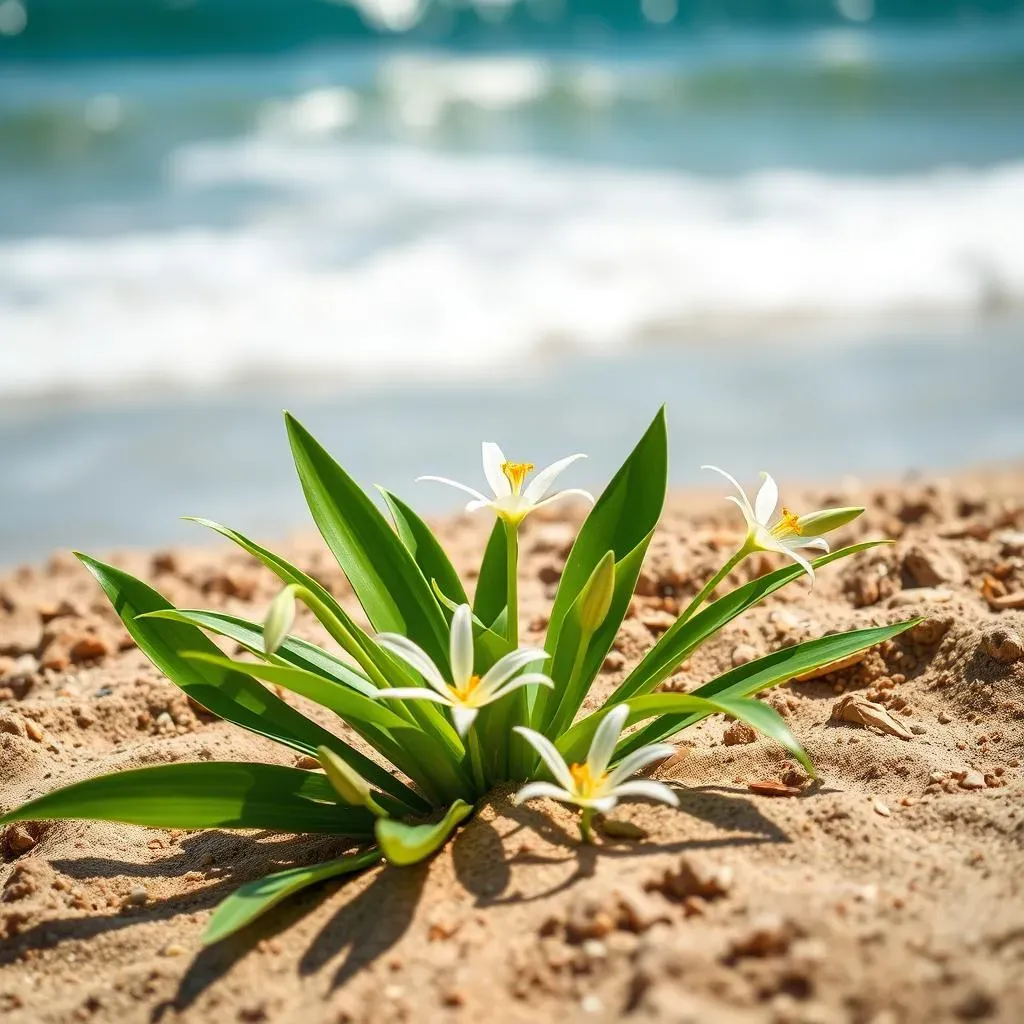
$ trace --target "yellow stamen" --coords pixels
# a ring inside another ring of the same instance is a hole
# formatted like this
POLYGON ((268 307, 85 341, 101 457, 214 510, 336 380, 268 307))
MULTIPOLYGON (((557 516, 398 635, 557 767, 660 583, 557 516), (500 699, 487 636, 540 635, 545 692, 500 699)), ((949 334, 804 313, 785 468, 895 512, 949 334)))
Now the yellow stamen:
POLYGON ((454 687, 452 688, 460 701, 468 701, 471 695, 477 687, 480 681, 480 676, 474 674, 468 679, 463 687, 454 687))
POLYGON ((517 463, 507 461, 501 465, 501 470, 508 480, 514 493, 518 495, 526 476, 535 469, 534 464, 528 463, 517 463))
POLYGON ((588 763, 575 763, 569 766, 569 771, 574 781, 578 795, 584 797, 591 797, 601 780, 593 777, 588 763))
POLYGON ((777 538, 780 538, 792 535, 802 535, 802 529, 799 523, 799 516, 783 506, 780 520, 772 527, 770 532, 777 538))

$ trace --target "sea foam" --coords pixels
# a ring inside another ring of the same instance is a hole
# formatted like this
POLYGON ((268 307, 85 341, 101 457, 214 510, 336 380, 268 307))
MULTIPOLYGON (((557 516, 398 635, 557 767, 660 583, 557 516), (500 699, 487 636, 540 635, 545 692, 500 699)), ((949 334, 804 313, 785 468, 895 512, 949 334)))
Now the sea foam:
MULTIPOLYGON (((611 350, 652 338, 686 341, 731 332, 750 338, 770 322, 880 320, 926 315, 978 317, 1024 305, 1024 162, 980 169, 948 168, 900 176, 841 176, 781 169, 722 178, 587 164, 536 156, 473 155, 338 140, 283 138, 274 119, 245 139, 179 146, 166 166, 167 187, 183 204, 204 210, 221 195, 249 196, 229 219, 196 218, 172 227, 0 239, 0 391, 8 395, 97 390, 146 384, 199 389, 272 374, 367 379, 485 373, 500 365, 521 365, 551 349, 611 350)), ((323 117, 323 96, 306 104, 305 115, 323 117)))

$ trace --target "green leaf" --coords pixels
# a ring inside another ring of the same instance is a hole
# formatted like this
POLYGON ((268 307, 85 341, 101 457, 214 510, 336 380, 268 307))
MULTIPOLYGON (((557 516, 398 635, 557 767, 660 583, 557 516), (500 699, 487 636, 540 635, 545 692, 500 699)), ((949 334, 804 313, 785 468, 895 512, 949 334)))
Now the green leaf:
MULTIPOLYGON (((446 748, 415 724, 399 716, 388 705, 395 702, 371 699, 336 685, 318 675, 294 667, 254 662, 233 661, 220 654, 187 653, 189 659, 232 668, 236 671, 286 688, 320 704, 337 714, 385 757, 411 778, 432 797, 438 792, 436 786, 448 787, 444 792, 463 792, 465 781, 458 769, 461 758, 452 758, 446 748)), ((377 765, 374 772, 367 772, 367 761, 356 768, 386 792, 394 777, 377 765)), ((347 762, 353 763, 348 754, 340 754, 347 762)), ((322 744, 333 750, 338 744, 322 744)))
POLYGON ((547 636, 550 651, 556 647, 562 620, 605 553, 612 550, 617 563, 647 540, 659 519, 664 500, 667 475, 667 439, 664 409, 660 409, 645 433, 596 502, 583 525, 570 552, 556 595, 547 636))
MULTIPOLYGON (((915 625, 921 619, 914 619, 892 625, 867 628, 820 638, 777 651, 726 672, 693 691, 690 696, 707 698, 720 702, 751 697, 757 693, 817 668, 880 644, 915 625)), ((669 715, 653 723, 624 741, 624 753, 650 742, 658 742, 694 724, 705 716, 699 712, 682 715, 669 715)), ((652 695, 649 699, 667 695, 652 695)))
POLYGON ((374 504, 341 467, 291 415, 286 413, 286 423, 296 468, 314 521, 347 577, 375 630, 397 632, 419 644, 440 667, 448 666, 448 630, 445 618, 416 562, 374 504))
POLYGON ((406 866, 422 861, 442 846, 456 826, 472 813, 473 806, 462 800, 456 800, 449 808, 442 820, 434 824, 410 825, 390 819, 378 819, 375 826, 376 838, 386 859, 393 865, 406 866))
POLYGON ((400 539, 415 561, 425 579, 430 583, 436 583, 441 592, 448 596, 456 605, 469 603, 462 582, 442 546, 428 526, 411 508, 395 495, 383 488, 378 488, 388 506, 400 539))
POLYGON ((203 944, 209 946, 237 932, 281 902, 304 888, 340 875, 351 874, 373 866, 381 860, 381 853, 376 847, 371 850, 314 865, 294 867, 245 884, 221 902, 214 912, 202 937, 203 944))
MULTIPOLYGON (((375 696, 376 688, 357 670, 316 645, 289 635, 276 652, 276 657, 296 667, 325 676, 368 697, 375 696)), ((169 609, 150 613, 141 617, 167 619, 197 626, 205 630, 232 640, 256 656, 265 658, 262 625, 240 617, 218 612, 198 609, 169 609)))
POLYGON ((262 661, 235 661, 219 653, 199 652, 182 652, 187 659, 227 668, 264 681, 275 684, 316 702, 334 712, 356 729, 366 725, 385 730, 406 727, 409 723, 389 709, 386 703, 338 686, 331 681, 315 673, 287 665, 270 664, 262 661))
POLYGON ((325 775, 275 765, 237 762, 202 762, 161 765, 117 772, 76 783, 31 801, 1 817, 0 824, 22 820, 80 819, 114 821, 159 828, 252 828, 301 833, 320 833, 364 837, 371 836, 374 818, 366 809, 341 804, 325 775))
MULTIPOLYGON (((228 538, 258 559, 283 581, 305 588, 321 603, 327 614, 333 616, 346 634, 358 646, 359 652, 349 651, 365 668, 368 663, 391 685, 415 685, 416 681, 398 660, 388 654, 352 620, 329 591, 315 580, 274 553, 262 547, 236 531, 209 520, 192 519, 228 538)), ((454 729, 435 706, 424 702, 414 702, 410 709, 410 716, 420 723, 426 732, 438 737, 452 757, 464 753, 463 747, 454 729)), ((324 622, 320 612, 313 608, 322 623, 340 644, 342 639, 329 623, 324 622)))
MULTIPOLYGON (((802 567, 794 564, 779 569, 744 584, 715 601, 685 621, 681 618, 669 628, 608 699, 606 705, 611 706, 631 697, 652 691, 674 671, 693 651, 730 621, 804 573, 802 567)), ((885 541, 868 541, 846 547, 815 559, 812 564, 817 569, 844 557, 889 542, 885 541)))
POLYGON ((173 608, 159 593, 125 572, 79 553, 79 558, 99 582, 131 636, 153 664, 192 699, 214 715, 315 758, 318 745, 327 745, 345 757, 345 748, 338 749, 339 740, 283 701, 247 675, 212 662, 202 663, 182 657, 185 650, 221 658, 221 652, 197 627, 180 622, 153 618, 145 613, 173 608))
MULTIPOLYGON (((582 634, 575 604, 563 622, 558 649, 553 660, 550 673, 556 684, 555 694, 561 694, 556 707, 549 715, 544 731, 556 737, 570 724, 578 712, 613 643, 619 628, 629 606, 636 580, 652 535, 648 534, 637 546, 615 565, 614 587, 610 611, 601 626, 589 640, 582 634), (580 641, 587 641, 580 668, 574 673, 574 662, 578 656, 580 641)), ((545 689, 534 696, 538 710, 532 720, 537 721, 552 692, 545 689)))
MULTIPOLYGON (((545 647, 552 655, 552 675, 557 687, 564 687, 575 661, 579 643, 579 630, 569 625, 569 613, 598 564, 608 551, 612 551, 615 559, 615 592, 610 613, 587 647, 583 677, 587 685, 594 678, 615 637, 636 584, 645 554, 662 511, 667 481, 667 439, 664 409, 660 409, 645 433, 599 498, 582 526, 568 558, 555 596, 545 647)), ((531 721, 543 724, 547 699, 546 691, 540 691, 531 712, 531 721)), ((557 710, 559 721, 568 722, 575 711, 571 704, 577 697, 563 697, 557 710)))
MULTIPOLYGON (((726 714, 746 722, 783 745, 805 768, 812 777, 815 773, 809 757, 775 709, 761 701, 739 698, 724 698, 712 699, 691 694, 666 693, 640 696, 623 702, 630 709, 624 728, 653 717, 659 718, 650 728, 656 728, 666 719, 684 714, 694 717, 695 721, 716 713, 726 714)), ((612 708, 604 708, 583 720, 559 739, 557 746, 567 760, 584 760, 599 723, 612 708)), ((613 764, 643 744, 633 742, 633 737, 628 737, 616 747, 613 764)))
POLYGON ((498 618, 506 608, 507 596, 507 575, 508 563, 505 525, 501 519, 496 518, 483 555, 474 595, 473 610, 476 617, 490 628, 494 628, 498 618))

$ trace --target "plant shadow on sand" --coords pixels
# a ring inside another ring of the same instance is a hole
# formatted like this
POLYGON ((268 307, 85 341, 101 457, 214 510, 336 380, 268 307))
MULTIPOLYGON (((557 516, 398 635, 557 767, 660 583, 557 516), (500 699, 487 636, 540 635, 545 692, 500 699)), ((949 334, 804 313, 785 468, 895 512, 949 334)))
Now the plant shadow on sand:
MULTIPOLYGON (((505 792, 486 800, 451 845, 452 867, 460 885, 473 895, 479 907, 535 901, 553 897, 596 873, 598 858, 631 858, 701 849, 790 842, 786 833, 735 787, 703 786, 677 789, 680 811, 728 834, 718 837, 684 839, 668 843, 605 839, 591 847, 540 810, 513 806, 505 792), (513 890, 513 869, 524 866, 555 868, 562 864, 576 867, 549 887, 528 895, 513 890), (549 853, 509 848, 511 838, 533 833, 549 853)), ((270 833, 242 836, 219 832, 206 832, 183 839, 178 853, 146 865, 94 857, 54 861, 54 867, 75 878, 129 876, 155 878, 179 875, 215 858, 221 872, 213 884, 175 898, 148 903, 137 911, 50 922, 26 932, 0 956, 0 964, 17 959, 26 949, 51 948, 67 940, 93 937, 108 931, 209 909, 240 883, 290 863, 310 860, 311 843, 301 838, 269 842, 270 833)), ((306 977, 320 971, 341 953, 348 952, 330 981, 333 990, 396 946, 411 924, 430 871, 430 862, 402 869, 375 869, 363 877, 361 889, 341 906, 323 926, 299 960, 298 972, 306 977)), ((359 885, 358 879, 336 879, 311 888, 290 899, 234 937, 202 950, 188 967, 173 998, 153 1008, 153 1021, 184 1010, 260 942, 290 928, 323 900, 346 885, 359 885)), ((329 844, 319 838, 324 857, 332 855, 329 844)))
POLYGON ((599 858, 636 858, 668 853, 733 846, 789 842, 789 837, 748 799, 737 794, 741 791, 725 787, 702 786, 689 789, 674 787, 680 799, 679 813, 700 819, 730 833, 726 837, 685 839, 667 843, 616 839, 604 836, 599 845, 582 844, 576 832, 568 831, 540 811, 524 806, 516 807, 502 799, 497 813, 514 826, 501 832, 494 822, 479 815, 457 835, 452 845, 453 867, 462 886, 476 897, 478 906, 531 902, 552 897, 594 874, 599 858), (506 895, 511 885, 513 868, 520 865, 554 866, 575 863, 575 871, 548 888, 528 896, 515 892, 506 895), (565 853, 547 854, 521 849, 510 856, 506 848, 511 837, 528 828, 544 842, 565 853))

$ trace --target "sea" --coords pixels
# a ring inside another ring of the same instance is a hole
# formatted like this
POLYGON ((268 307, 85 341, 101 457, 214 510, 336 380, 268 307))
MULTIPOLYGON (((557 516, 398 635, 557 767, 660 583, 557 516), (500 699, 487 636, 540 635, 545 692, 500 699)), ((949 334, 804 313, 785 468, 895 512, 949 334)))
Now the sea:
POLYGON ((414 478, 432 472, 481 486, 480 440, 497 440, 514 459, 542 463, 582 450, 571 484, 599 489, 663 402, 669 410, 673 484, 696 486, 708 461, 751 480, 760 468, 793 482, 888 478, 1024 460, 1024 4, 840 0, 836 4, 586 0, 362 0, 358 3, 209 0, 0 0, 0 567, 35 561, 62 547, 95 551, 205 539, 182 515, 203 515, 269 539, 308 524, 279 416, 286 407, 306 423, 361 482, 386 484, 431 515, 458 507, 457 494, 414 478))

